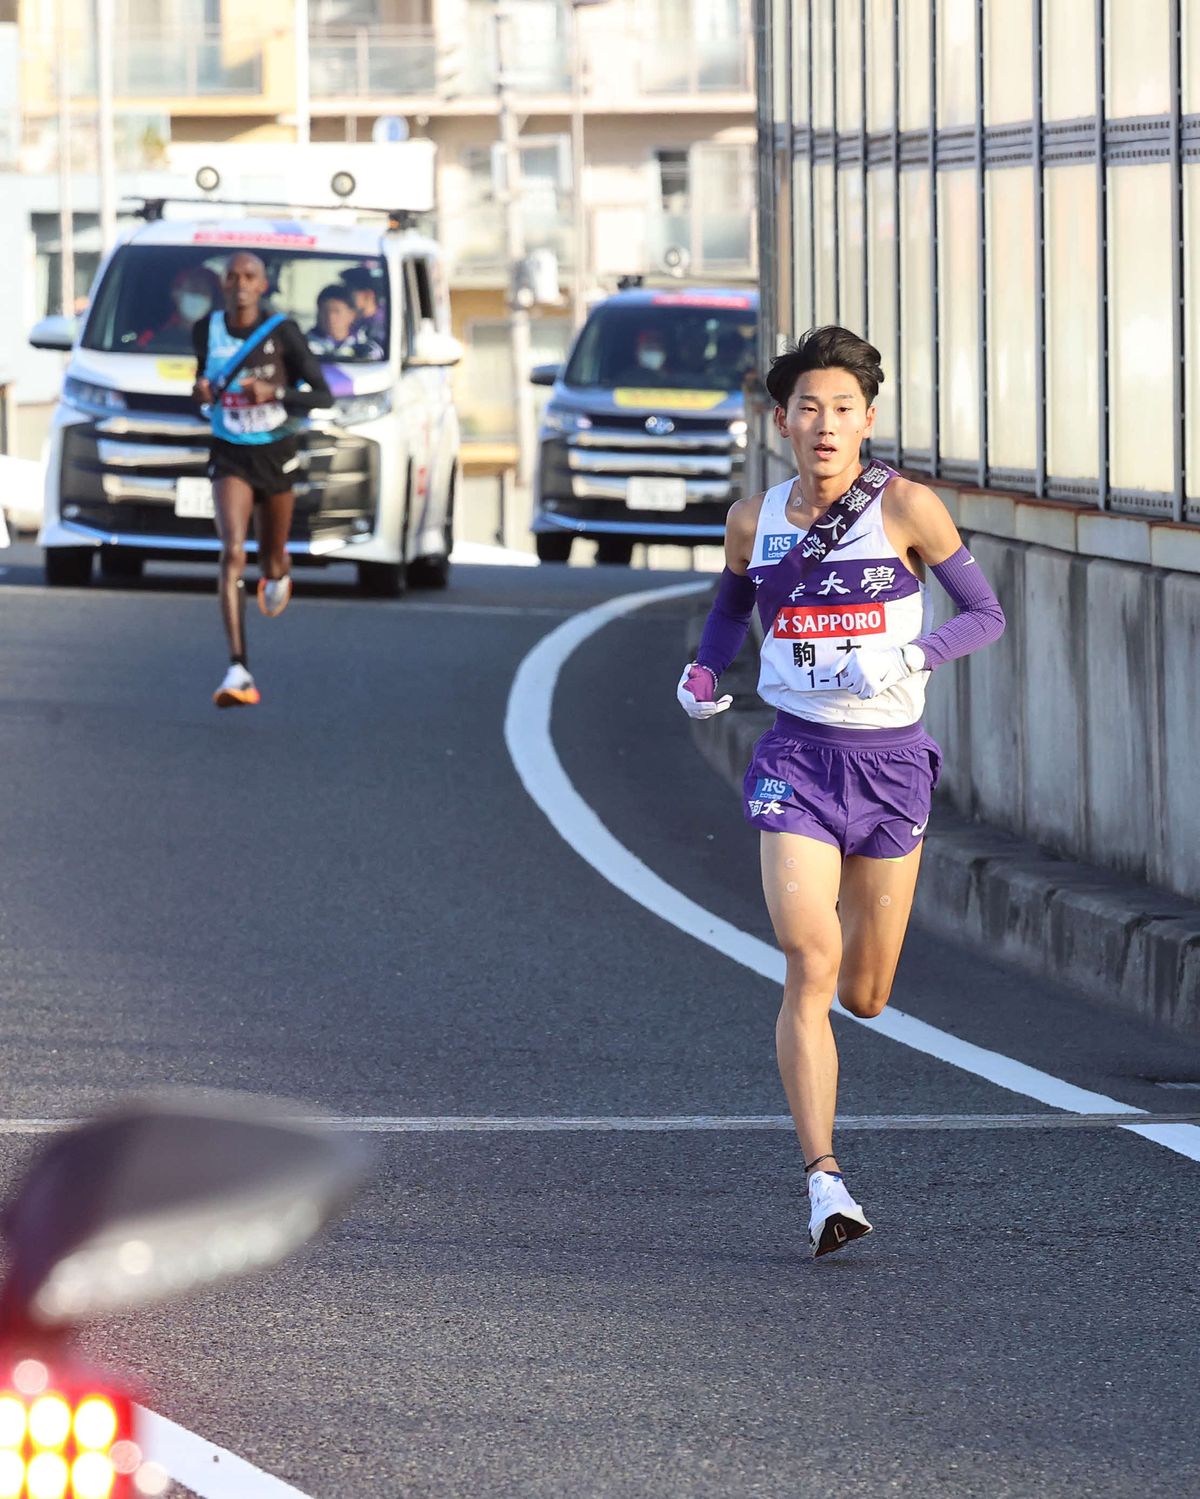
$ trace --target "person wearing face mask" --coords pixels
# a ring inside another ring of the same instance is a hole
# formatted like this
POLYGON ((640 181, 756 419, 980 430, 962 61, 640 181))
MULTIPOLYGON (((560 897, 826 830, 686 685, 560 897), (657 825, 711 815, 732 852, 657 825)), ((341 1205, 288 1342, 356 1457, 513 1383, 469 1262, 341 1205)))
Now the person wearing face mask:
POLYGON ((635 385, 656 383, 652 377, 658 376, 665 368, 667 357, 665 342, 660 332, 652 328, 638 332, 633 348, 633 363, 616 375, 616 384, 635 385))
POLYGON ((188 347, 192 328, 196 322, 208 315, 220 301, 220 283, 214 272, 204 265, 188 266, 177 273, 170 286, 172 311, 163 323, 143 331, 135 342, 139 349, 183 351, 188 347))

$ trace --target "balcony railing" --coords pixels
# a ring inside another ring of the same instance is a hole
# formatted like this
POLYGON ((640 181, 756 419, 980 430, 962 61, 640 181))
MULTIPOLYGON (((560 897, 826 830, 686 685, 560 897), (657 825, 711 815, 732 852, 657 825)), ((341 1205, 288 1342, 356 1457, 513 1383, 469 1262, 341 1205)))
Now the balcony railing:
POLYGON ((134 97, 261 95, 263 86, 263 51, 251 41, 235 43, 217 27, 196 27, 168 35, 165 29, 133 28, 117 42, 114 59, 114 89, 117 96, 134 97))
POLYGON ((313 34, 310 41, 310 89, 314 98, 359 98, 395 96, 435 96, 438 92, 437 48, 433 36, 426 32, 359 27, 324 30, 313 34))
MULTIPOLYGON (((426 30, 352 27, 313 31, 310 47, 311 90, 315 98, 400 98, 411 96, 447 100, 492 98, 497 85, 494 40, 490 27, 486 26, 469 49, 454 51, 426 30)), ((584 36, 583 98, 594 102, 618 105, 640 99, 753 92, 753 63, 749 29, 745 25, 718 35, 662 31, 651 25, 634 36, 614 28, 592 30, 584 36)), ((517 94, 569 94, 574 86, 568 44, 560 37, 535 33, 519 39, 507 79, 517 94)))
MULTIPOLYGON (((263 91, 263 38, 225 35, 219 26, 132 27, 117 35, 113 51, 114 93, 118 99, 141 98, 161 99, 261 95, 263 91)), ((53 48, 26 48, 23 57, 23 93, 28 104, 52 103, 57 95, 59 62, 53 48)), ((95 98, 97 85, 95 50, 89 35, 71 34, 66 77, 70 96, 77 99, 95 98)))

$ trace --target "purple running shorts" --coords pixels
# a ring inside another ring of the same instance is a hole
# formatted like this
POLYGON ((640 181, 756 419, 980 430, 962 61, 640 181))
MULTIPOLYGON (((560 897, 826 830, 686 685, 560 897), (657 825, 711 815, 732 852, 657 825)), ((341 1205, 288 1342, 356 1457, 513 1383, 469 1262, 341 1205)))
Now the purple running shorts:
POLYGON ((929 819, 932 793, 940 774, 941 752, 920 723, 898 729, 853 729, 810 722, 780 711, 774 725, 757 742, 744 782, 744 809, 747 820, 763 831, 797 833, 838 847, 845 856, 856 855, 881 859, 903 857, 921 842, 929 819))

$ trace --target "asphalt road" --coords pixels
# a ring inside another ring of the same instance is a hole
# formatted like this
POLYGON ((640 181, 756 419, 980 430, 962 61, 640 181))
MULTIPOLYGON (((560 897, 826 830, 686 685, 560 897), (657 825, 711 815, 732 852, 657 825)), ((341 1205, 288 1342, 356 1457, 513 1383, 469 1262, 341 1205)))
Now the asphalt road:
MULTIPOLYGON (((132 1374, 153 1408, 318 1499, 738 1496, 1183 1496, 1200 1493, 1196 1425, 1198 1164, 1116 1129, 981 1127, 855 1130, 840 1154, 878 1232, 845 1254, 810 1262, 800 1160, 786 1132, 382 1133, 373 1182, 327 1238, 263 1278, 91 1329, 86 1352, 132 1374)), ((517 779, 502 736, 506 699, 517 664, 559 622, 614 593, 676 581, 661 574, 559 569, 460 568, 448 592, 383 603, 355 598, 346 572, 304 578, 280 621, 251 620, 251 663, 265 695, 260 709, 218 715, 208 698, 224 668, 210 574, 159 570, 141 587, 45 592, 30 548, 0 554, 0 980, 4 1118, 74 1116, 137 1086, 180 1083, 275 1092, 351 1116, 776 1115, 784 1110, 772 1056, 775 986, 687 937, 606 883, 559 837, 517 779)), ((686 606, 671 602, 608 625, 568 661, 555 698, 554 741, 571 780, 615 836, 664 879, 738 927, 765 938, 754 840, 728 790, 699 758, 674 698, 686 606)), ((896 1005, 938 1027, 1153 1112, 1200 1111, 1200 1093, 1160 1085, 1200 1080, 1200 1048, 914 930, 897 984, 896 1005)), ((847 1023, 840 1030, 845 1115, 995 1116, 1046 1112, 1043 1106, 847 1023)), ((0 1129, 0 1181, 12 1180, 32 1142, 0 1129)))

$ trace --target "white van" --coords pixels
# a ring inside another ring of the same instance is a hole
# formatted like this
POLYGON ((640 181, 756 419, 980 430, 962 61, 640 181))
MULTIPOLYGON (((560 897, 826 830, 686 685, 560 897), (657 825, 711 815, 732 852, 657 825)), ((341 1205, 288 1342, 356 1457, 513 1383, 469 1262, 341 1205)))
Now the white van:
POLYGON ((340 344, 334 356, 319 355, 334 397, 333 409, 316 413, 302 440, 302 467, 289 550, 298 562, 353 561, 364 592, 394 596, 409 582, 437 587, 448 581, 458 467, 459 427, 451 396, 450 367, 461 359, 462 348, 450 334, 448 294, 438 245, 381 217, 377 226, 289 218, 169 219, 151 202, 140 225, 119 244, 101 267, 81 329, 60 318, 46 319, 30 333, 34 346, 71 352, 49 442, 42 546, 47 584, 77 586, 89 582, 96 556, 105 577, 136 577, 145 560, 213 556, 219 551, 206 468, 209 427, 189 396, 196 373, 190 329, 208 305, 221 308, 219 279, 230 254, 249 249, 267 265, 270 309, 291 316, 318 348, 317 298, 330 287, 374 295, 356 299, 371 313, 370 336, 340 344))

